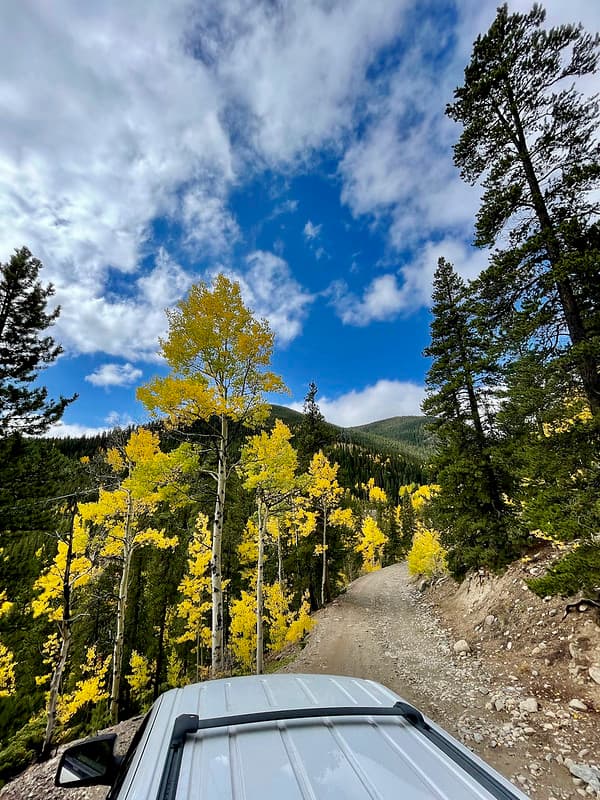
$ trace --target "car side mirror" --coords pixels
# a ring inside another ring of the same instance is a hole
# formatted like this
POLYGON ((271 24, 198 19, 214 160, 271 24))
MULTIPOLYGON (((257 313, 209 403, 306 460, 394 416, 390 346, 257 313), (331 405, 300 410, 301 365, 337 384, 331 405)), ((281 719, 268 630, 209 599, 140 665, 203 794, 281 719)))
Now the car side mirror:
POLYGON ((67 748, 63 753, 59 762, 55 779, 55 785, 70 788, 94 785, 109 785, 113 782, 119 762, 113 753, 116 734, 105 734, 84 741, 67 748))

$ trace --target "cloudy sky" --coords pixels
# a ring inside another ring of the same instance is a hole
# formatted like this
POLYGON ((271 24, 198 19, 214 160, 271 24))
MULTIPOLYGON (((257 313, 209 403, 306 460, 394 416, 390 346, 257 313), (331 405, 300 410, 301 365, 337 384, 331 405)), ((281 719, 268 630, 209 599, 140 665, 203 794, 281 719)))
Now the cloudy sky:
MULTIPOLYGON (((478 273, 487 257, 470 246, 479 191, 462 183, 452 163, 452 146, 460 131, 443 113, 468 61, 473 39, 491 24, 497 4, 488 0, 203 0, 97 0, 10 0, 3 4, 0 159, 0 260, 7 261, 14 248, 26 245, 44 262, 43 281, 53 281, 62 312, 53 333, 66 352, 42 377, 53 395, 80 393, 64 416, 63 433, 78 433, 146 419, 134 388, 164 368, 157 356, 157 338, 166 331, 164 309, 182 297, 191 284, 223 271, 240 281, 246 301, 276 332, 275 365, 292 394, 273 401, 301 403, 310 381, 318 382, 320 406, 329 420, 348 426, 400 414, 418 413, 427 365, 420 352, 427 345, 431 278, 438 256, 445 255, 466 278, 478 273)), ((582 21, 588 30, 600 30, 600 4, 584 0, 549 0, 548 23, 582 21)), ((531 5, 519 0, 510 9, 527 10, 531 5)))

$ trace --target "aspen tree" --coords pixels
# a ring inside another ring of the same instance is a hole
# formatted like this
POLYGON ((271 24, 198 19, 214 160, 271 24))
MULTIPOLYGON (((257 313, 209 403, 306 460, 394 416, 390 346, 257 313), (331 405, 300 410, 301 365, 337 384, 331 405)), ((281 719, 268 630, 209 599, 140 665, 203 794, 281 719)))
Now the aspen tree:
POLYGON ((194 534, 189 546, 188 553, 187 570, 179 586, 179 590, 184 597, 177 607, 177 615, 186 620, 186 631, 176 640, 180 642, 193 641, 195 645, 195 663, 196 681, 200 680, 201 659, 202 647, 210 647, 211 639, 211 627, 205 625, 205 616, 211 609, 210 591, 211 587, 210 564, 212 555, 211 548, 211 533, 208 526, 208 517, 200 512, 197 517, 194 534))
POLYGON ((365 572, 371 572, 381 568, 381 562, 383 554, 383 550, 388 539, 371 516, 366 516, 362 523, 360 539, 355 547, 355 551, 361 554, 363 561, 363 568, 365 572))
POLYGON ((154 416, 167 415, 168 424, 188 426, 201 419, 210 425, 216 458, 216 469, 210 472, 216 483, 215 510, 213 520, 211 576, 212 580, 211 670, 214 677, 223 667, 223 600, 221 554, 227 479, 230 472, 230 448, 234 431, 243 425, 251 427, 265 420, 268 414, 268 406, 263 398, 263 393, 284 391, 285 387, 280 378, 268 370, 273 347, 273 335, 266 321, 256 320, 243 302, 239 284, 219 274, 211 287, 201 282, 190 288, 188 296, 167 312, 169 331, 166 338, 160 340, 161 353, 171 368, 170 374, 163 378, 157 377, 138 390, 137 396, 154 416))
POLYGON ((100 489, 98 501, 80 505, 79 512, 84 521, 100 527, 104 533, 104 541, 100 554, 104 558, 118 561, 120 568, 115 637, 112 664, 112 676, 110 696, 110 715, 113 722, 117 721, 122 668, 126 616, 131 562, 134 552, 141 547, 152 546, 161 549, 174 548, 178 542, 177 537, 167 537, 163 532, 147 525, 147 517, 154 512, 162 501, 180 502, 174 482, 179 475, 191 466, 187 451, 180 449, 168 455, 160 451, 158 435, 144 429, 133 432, 124 446, 108 449, 107 460, 115 476, 124 475, 118 488, 111 491, 100 489))
POLYGON ((280 420, 276 420, 274 428, 270 434, 264 431, 250 438, 242 450, 241 468, 245 478, 243 486, 247 489, 255 491, 258 525, 258 548, 256 594, 256 674, 261 674, 263 670, 264 637, 263 622, 263 591, 264 543, 270 513, 290 500, 298 485, 296 477, 297 454, 290 442, 292 434, 289 428, 280 420))
POLYGON ((90 583, 93 571, 93 564, 88 555, 88 533, 82 523, 81 518, 72 507, 68 531, 63 534, 58 533, 58 548, 51 564, 39 577, 34 584, 34 591, 40 592, 32 601, 31 605, 34 618, 44 615, 56 624, 56 631, 46 643, 47 660, 51 667, 51 675, 36 679, 39 686, 50 677, 50 684, 46 707, 46 725, 42 749, 42 757, 48 756, 57 719, 57 710, 63 677, 67 666, 72 638, 73 623, 77 619, 76 604, 81 589, 90 583))
POLYGON ((313 457, 309 466, 309 475, 308 494, 321 513, 322 531, 322 543, 316 547, 315 553, 322 555, 321 604, 323 607, 326 601, 328 576, 327 541, 327 532, 328 518, 331 511, 338 506, 343 492, 337 480, 338 464, 331 464, 323 453, 319 451, 313 457))

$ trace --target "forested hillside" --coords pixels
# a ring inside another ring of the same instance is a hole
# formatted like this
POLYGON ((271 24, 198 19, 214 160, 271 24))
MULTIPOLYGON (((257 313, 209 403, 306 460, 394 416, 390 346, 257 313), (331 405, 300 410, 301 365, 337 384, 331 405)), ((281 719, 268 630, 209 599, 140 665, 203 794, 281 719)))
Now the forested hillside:
POLYGON ((600 270, 598 101, 579 95, 576 80, 597 70, 599 42, 574 26, 545 31, 543 11, 512 15, 503 6, 488 33, 480 37, 448 113, 462 128, 454 158, 465 180, 483 185, 482 204, 476 220, 476 243, 489 252, 489 264, 473 282, 460 277, 460 268, 440 257, 433 284, 431 336, 423 417, 398 417, 343 430, 327 423, 319 409, 316 384, 309 385, 302 414, 269 404, 266 398, 285 389, 283 378, 271 371, 274 333, 244 302, 240 285, 223 274, 191 286, 185 298, 167 312, 168 332, 159 345, 166 371, 136 389, 152 423, 91 438, 53 440, 39 437, 75 397, 51 401, 32 381, 61 351, 44 332, 55 318, 44 311, 51 289, 36 282, 39 265, 25 249, 3 268, 3 307, 12 307, 11 327, 0 327, 0 547, 0 778, 4 780, 34 756, 47 756, 54 743, 142 710, 164 689, 208 677, 269 668, 269 658, 303 637, 312 625, 311 612, 325 605, 359 575, 406 558, 412 574, 465 576, 470 570, 497 571, 551 541, 558 557, 549 575, 530 580, 531 589, 542 595, 596 593, 600 586, 600 270))

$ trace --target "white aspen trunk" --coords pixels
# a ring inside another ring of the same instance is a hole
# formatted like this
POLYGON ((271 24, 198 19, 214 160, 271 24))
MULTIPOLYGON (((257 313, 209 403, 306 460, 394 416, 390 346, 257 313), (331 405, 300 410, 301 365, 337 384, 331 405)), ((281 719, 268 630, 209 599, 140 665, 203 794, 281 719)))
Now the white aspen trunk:
POLYGON ((279 525, 278 526, 277 544, 278 552, 278 581, 280 586, 284 585, 283 584, 283 575, 282 554, 282 550, 281 535, 279 525))
POLYGON ((196 635, 196 682, 199 682, 200 676, 200 647, 201 631, 200 624, 198 624, 196 635))
POLYGON ((63 617, 59 627, 59 634, 61 638, 61 647, 58 661, 54 668, 51 680, 47 708, 47 719, 41 753, 43 759, 49 756, 53 733, 56 723, 56 711, 62 679, 66 667, 71 641, 71 587, 70 583, 71 577, 70 572, 73 555, 73 542, 75 513, 73 510, 71 515, 69 535, 62 591, 63 595, 63 617))
POLYGON ((47 709, 47 719, 42 750, 43 759, 49 755, 50 747, 54 730, 56 723, 56 711, 61 683, 67 661, 71 640, 70 622, 63 621, 60 627, 62 640, 59 659, 54 669, 51 680, 48 704, 47 709))
POLYGON ((123 568, 121 576, 117 606, 117 624, 113 654, 113 665, 110 698, 110 718, 113 725, 118 722, 119 701, 124 643, 125 618, 127 607, 129 574, 131 559, 133 551, 131 537, 132 500, 130 492, 128 494, 127 514, 123 548, 123 568))
POLYGON ((263 513, 261 515, 261 503, 259 498, 258 505, 258 550, 257 573, 256 602, 256 674, 263 674, 263 648, 264 644, 263 627, 263 573, 264 551, 264 529, 266 528, 267 516, 267 512, 266 508, 262 508, 263 513))
POLYGON ((323 557, 322 566, 321 596, 321 604, 323 608, 325 604, 325 594, 327 575, 327 509, 323 508, 323 535, 322 544, 323 548, 322 559, 323 557))
POLYGON ((221 415, 221 433, 218 451, 217 480, 217 489, 213 527, 211 574, 212 602, 211 659, 211 674, 214 678, 223 668, 223 601, 221 555, 226 483, 228 427, 227 416, 221 415))

